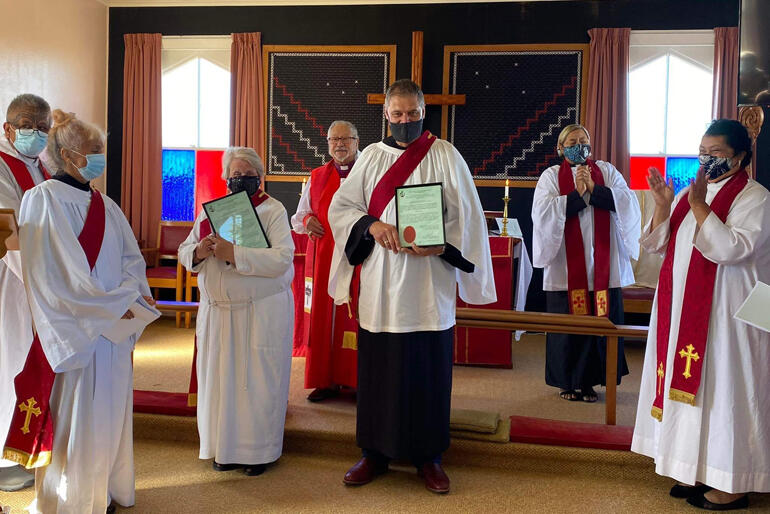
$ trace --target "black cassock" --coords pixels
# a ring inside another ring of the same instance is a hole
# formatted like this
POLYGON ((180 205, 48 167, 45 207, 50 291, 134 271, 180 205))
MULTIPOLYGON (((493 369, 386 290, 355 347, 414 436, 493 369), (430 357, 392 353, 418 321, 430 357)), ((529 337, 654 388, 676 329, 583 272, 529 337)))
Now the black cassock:
MULTIPOLYGON (((566 390, 577 390, 601 384, 606 386, 606 337, 568 334, 547 334, 546 345, 546 384, 566 390)), ((623 324, 623 306, 621 288, 609 288, 609 319, 616 324, 623 324)), ((569 313, 569 305, 566 291, 546 291, 547 311, 554 313, 569 313)), ((617 384, 621 384, 621 377, 629 373, 623 349, 623 338, 618 339, 618 365, 617 384)), ((593 305, 593 292, 590 292, 589 305, 593 305)))

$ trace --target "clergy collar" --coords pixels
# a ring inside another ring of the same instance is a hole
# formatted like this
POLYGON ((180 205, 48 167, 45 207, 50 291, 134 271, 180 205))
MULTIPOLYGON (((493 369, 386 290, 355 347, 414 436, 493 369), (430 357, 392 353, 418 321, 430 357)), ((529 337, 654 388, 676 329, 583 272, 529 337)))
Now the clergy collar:
POLYGON ((87 192, 91 191, 90 183, 82 183, 70 175, 63 172, 61 172, 51 177, 77 189, 87 192))
POLYGON ((349 163, 343 164, 338 163, 335 159, 332 161, 334 166, 341 178, 346 178, 352 169, 352 168, 355 163, 355 159, 349 163))
POLYGON ((393 136, 387 136, 382 142, 388 146, 400 150, 405 150, 406 148, 399 145, 398 144, 393 136))

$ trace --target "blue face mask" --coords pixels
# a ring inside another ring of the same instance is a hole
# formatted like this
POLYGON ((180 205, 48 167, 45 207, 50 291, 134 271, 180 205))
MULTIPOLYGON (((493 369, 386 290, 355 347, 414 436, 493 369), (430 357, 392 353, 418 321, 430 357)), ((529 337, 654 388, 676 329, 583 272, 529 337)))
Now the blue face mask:
POLYGON ((104 172, 106 165, 106 157, 104 153, 83 155, 73 150, 73 152, 85 157, 87 160, 86 166, 82 168, 77 168, 82 177, 87 181, 90 181, 100 176, 104 172))
POLYGON ((577 144, 572 146, 563 148, 563 153, 564 157, 569 161, 575 164, 584 164, 591 152, 591 148, 590 144, 577 144))
POLYGON ((13 144, 17 151, 24 156, 34 158, 38 157, 39 155, 45 148, 48 140, 48 135, 45 133, 38 130, 26 129, 16 129, 15 134, 15 140, 13 144))

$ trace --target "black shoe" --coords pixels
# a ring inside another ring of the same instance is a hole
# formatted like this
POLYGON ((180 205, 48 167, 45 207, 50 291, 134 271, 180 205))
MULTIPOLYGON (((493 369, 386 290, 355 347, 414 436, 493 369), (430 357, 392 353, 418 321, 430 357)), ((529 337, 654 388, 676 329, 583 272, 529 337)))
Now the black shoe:
POLYGON ((245 466, 241 464, 220 464, 214 461, 212 466, 215 471, 221 472, 234 470, 239 469, 245 466))
POLYGON ((691 505, 705 510, 720 511, 742 509, 747 508, 749 504, 748 499, 748 494, 745 495, 738 499, 728 503, 714 503, 705 498, 704 494, 690 497, 685 501, 691 505))
POLYGON ((244 471, 245 475, 250 476, 257 476, 263 474, 266 469, 266 464, 256 464, 252 465, 248 465, 244 467, 244 471))
POLYGON ((675 484, 671 489, 669 494, 673 497, 682 499, 691 497, 692 496, 702 495, 712 489, 712 488, 703 484, 692 486, 685 485, 679 484, 675 484))
POLYGON ((106 512, 106 514, 114 514, 116 511, 116 506, 115 504, 111 504, 107 507, 106 512))
POLYGON ((339 395, 339 390, 335 388, 315 388, 307 397, 308 400, 312 402, 319 402, 339 395))

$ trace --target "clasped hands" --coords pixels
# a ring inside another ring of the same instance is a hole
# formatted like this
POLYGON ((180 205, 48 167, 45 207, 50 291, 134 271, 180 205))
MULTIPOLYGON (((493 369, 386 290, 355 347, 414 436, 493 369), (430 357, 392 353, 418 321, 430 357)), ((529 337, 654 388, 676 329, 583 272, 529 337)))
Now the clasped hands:
POLYGON ((325 233, 323 226, 316 216, 310 216, 307 220, 305 227, 309 237, 312 239, 319 238, 323 237, 325 233))
POLYGON ((391 251, 395 254, 402 252, 411 255, 425 257, 423 256, 440 255, 445 251, 443 246, 430 247, 422 248, 413 243, 409 248, 401 246, 397 229, 395 226, 379 221, 375 221, 369 228, 369 232, 378 244, 387 250, 391 251))
MULTIPOLYGON (((648 168, 648 175, 647 180, 656 205, 669 209, 675 197, 672 179, 665 180, 660 171, 654 167, 648 168)), ((693 210, 700 208, 708 207, 706 202, 707 184, 707 180, 704 170, 699 169, 694 180, 690 180, 690 185, 688 193, 688 201, 693 210)))
POLYGON ((575 183, 576 189, 579 195, 583 196, 587 189, 589 193, 593 193, 595 183, 592 178, 590 168, 586 165, 579 165, 576 170, 575 183))
POLYGON ((235 262, 234 253, 234 245, 228 241, 214 234, 210 234, 201 240, 196 247, 195 252, 195 256, 196 260, 201 261, 213 255, 217 259, 232 263, 235 262))

